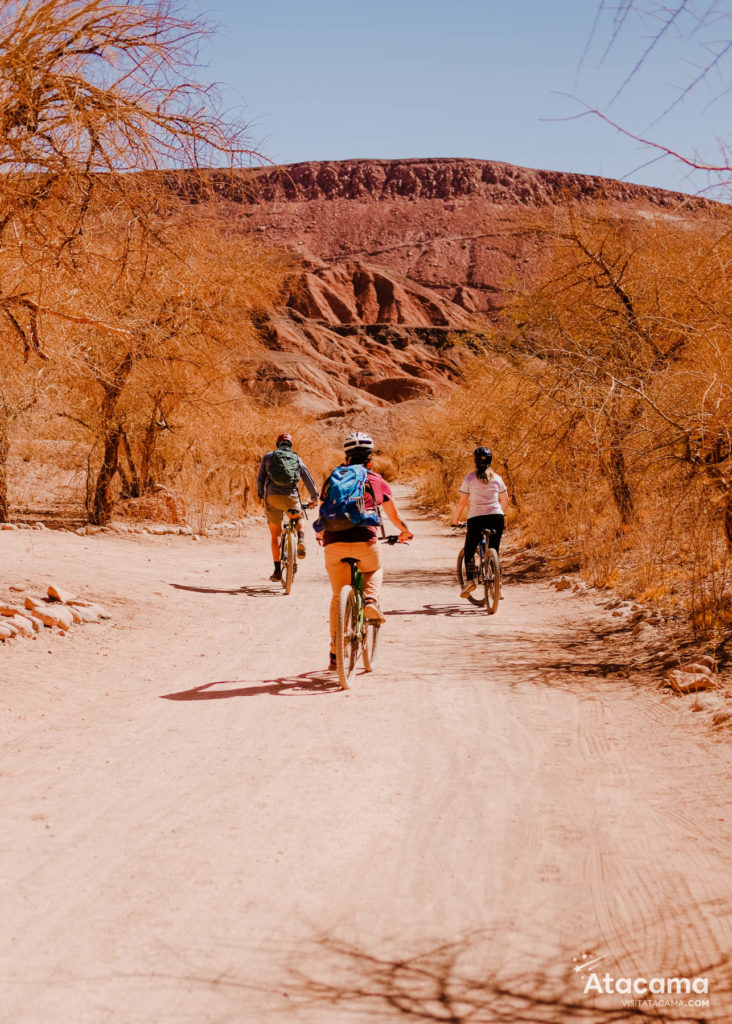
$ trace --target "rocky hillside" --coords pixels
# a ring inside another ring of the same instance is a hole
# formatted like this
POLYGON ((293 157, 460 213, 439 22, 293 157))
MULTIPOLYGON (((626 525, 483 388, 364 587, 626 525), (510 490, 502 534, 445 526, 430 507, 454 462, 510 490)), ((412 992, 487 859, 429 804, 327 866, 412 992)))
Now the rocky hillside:
POLYGON ((483 327, 499 315, 518 273, 535 260, 537 241, 531 228, 538 218, 568 199, 587 205, 601 202, 620 212, 642 216, 659 215, 684 221, 710 208, 705 201, 680 194, 595 177, 528 169, 491 161, 438 159, 430 160, 358 160, 302 164, 235 174, 208 172, 204 177, 168 176, 169 186, 203 207, 214 192, 223 201, 228 224, 299 253, 304 265, 285 307, 261 327, 269 354, 243 367, 242 383, 255 394, 289 400, 296 406, 326 416, 354 408, 371 409, 430 395, 459 373, 461 354, 455 343, 467 329, 483 327))

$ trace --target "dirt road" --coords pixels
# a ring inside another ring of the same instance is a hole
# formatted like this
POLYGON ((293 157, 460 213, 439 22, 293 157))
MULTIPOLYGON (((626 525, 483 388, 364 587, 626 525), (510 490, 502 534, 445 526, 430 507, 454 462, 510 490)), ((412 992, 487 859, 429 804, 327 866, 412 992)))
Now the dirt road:
MULTIPOLYGON (((509 579, 498 616, 490 617, 460 601, 452 578, 456 542, 442 526, 422 520, 414 545, 383 551, 387 574, 383 606, 389 616, 376 673, 357 675, 349 692, 340 692, 327 672, 327 589, 321 553, 312 545, 290 598, 266 579, 270 568, 264 524, 235 541, 32 533, 0 533, 5 583, 59 584, 102 600, 114 613, 113 623, 1 646, 3 828, 0 843, 0 1020, 9 1024, 177 1024, 398 1021, 618 1021, 624 995, 583 992, 591 972, 574 972, 575 957, 603 957, 598 971, 617 977, 707 976, 709 1006, 647 1006, 648 1019, 732 1021, 729 987, 720 964, 731 947, 729 764, 727 749, 674 700, 643 679, 621 675, 627 650, 599 635, 609 622, 591 600, 509 579)), ((626 1019, 644 1019, 641 1007, 626 1019)))

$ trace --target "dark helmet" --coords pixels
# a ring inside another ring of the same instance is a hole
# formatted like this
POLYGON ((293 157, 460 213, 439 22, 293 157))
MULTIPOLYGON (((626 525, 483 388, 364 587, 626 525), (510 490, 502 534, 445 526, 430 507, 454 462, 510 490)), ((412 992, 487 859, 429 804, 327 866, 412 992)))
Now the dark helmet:
POLYGON ((486 468, 491 465, 492 459, 492 454, 491 450, 484 446, 480 446, 475 449, 473 454, 476 467, 481 468, 486 468))
POLYGON ((287 433, 281 433, 277 438, 276 443, 276 447, 281 447, 285 446, 292 447, 293 445, 293 440, 291 435, 287 433))

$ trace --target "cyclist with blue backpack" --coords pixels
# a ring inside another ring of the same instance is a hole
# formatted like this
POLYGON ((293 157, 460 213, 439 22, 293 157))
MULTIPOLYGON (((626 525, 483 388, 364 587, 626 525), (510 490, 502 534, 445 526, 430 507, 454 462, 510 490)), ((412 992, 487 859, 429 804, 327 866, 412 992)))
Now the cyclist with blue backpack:
POLYGON ((330 669, 336 669, 336 659, 334 638, 337 624, 338 598, 342 587, 350 583, 350 566, 341 559, 356 558, 364 580, 364 617, 383 623, 385 619, 380 610, 379 601, 383 573, 377 541, 377 528, 380 524, 379 507, 383 508, 389 519, 399 530, 399 542, 406 542, 414 537, 397 510, 389 483, 371 469, 374 444, 369 434, 356 432, 349 435, 344 442, 345 462, 331 473, 322 490, 320 512, 314 528, 321 536, 325 551, 325 562, 332 588, 330 611, 330 669))
MULTIPOLYGON (((275 449, 265 454, 261 460, 257 480, 258 497, 263 501, 271 537, 271 548, 275 569, 269 580, 274 582, 282 579, 280 555, 283 515, 290 509, 300 507, 299 483, 302 479, 310 495, 310 504, 315 504, 318 496, 318 491, 311 474, 294 449, 291 434, 283 433, 278 436, 275 449)), ((302 517, 298 515, 295 519, 298 540, 297 557, 303 559, 306 555, 302 517)))

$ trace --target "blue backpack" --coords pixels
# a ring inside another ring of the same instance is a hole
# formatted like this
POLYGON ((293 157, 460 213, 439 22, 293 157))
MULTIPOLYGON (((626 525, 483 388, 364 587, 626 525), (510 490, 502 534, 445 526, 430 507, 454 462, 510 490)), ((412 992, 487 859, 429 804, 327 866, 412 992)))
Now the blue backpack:
POLYGON ((364 498, 366 489, 370 492, 376 506, 375 496, 367 480, 367 469, 362 465, 338 466, 330 475, 324 486, 319 518, 314 523, 315 532, 341 532, 357 526, 377 526, 380 522, 378 509, 366 510, 364 498))

